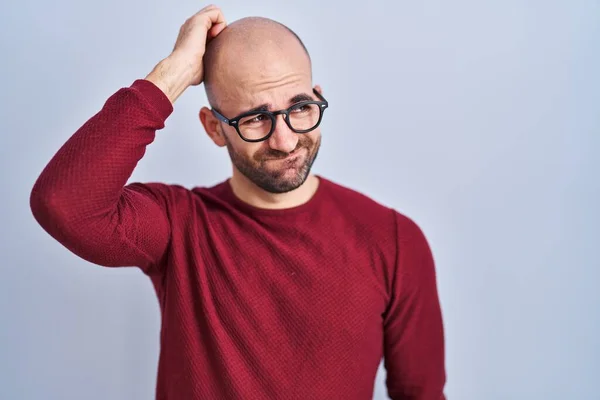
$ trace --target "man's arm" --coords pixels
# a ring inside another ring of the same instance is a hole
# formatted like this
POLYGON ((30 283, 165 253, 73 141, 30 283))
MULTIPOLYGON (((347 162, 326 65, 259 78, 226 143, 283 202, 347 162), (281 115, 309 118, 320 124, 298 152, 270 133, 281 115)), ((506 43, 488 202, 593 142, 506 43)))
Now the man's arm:
POLYGON ((397 245, 396 268, 392 283, 392 293, 384 321, 384 364, 387 374, 386 382, 388 394, 392 400, 445 400, 444 389, 446 380, 444 338, 444 333, 441 309, 438 296, 434 260, 428 243, 421 229, 411 220, 395 212, 397 235, 397 245))
POLYGON ((38 223, 53 237, 74 253, 91 262, 106 266, 138 266, 146 270, 158 262, 166 250, 170 237, 170 226, 166 210, 166 196, 161 184, 126 184, 149 144, 154 141, 156 131, 163 128, 165 121, 173 110, 173 103, 187 87, 201 83, 203 69, 202 60, 208 36, 215 37, 225 26, 223 15, 217 7, 210 5, 188 19, 182 27, 171 55, 160 62, 145 79, 136 80, 131 86, 117 91, 106 102, 101 110, 84 124, 60 149, 44 169, 34 185, 30 197, 31 210, 38 223))
POLYGON ((30 196, 30 204, 34 217, 47 232, 71 251, 90 262, 107 266, 135 266, 146 267, 159 260, 167 246, 170 234, 169 225, 162 202, 149 185, 133 185, 124 187, 136 165, 145 153, 145 147, 154 140, 155 131, 162 128, 165 120, 172 111, 172 105, 160 90, 147 81, 138 80, 130 87, 119 90, 106 101, 102 109, 77 130, 52 158, 35 183, 30 196))

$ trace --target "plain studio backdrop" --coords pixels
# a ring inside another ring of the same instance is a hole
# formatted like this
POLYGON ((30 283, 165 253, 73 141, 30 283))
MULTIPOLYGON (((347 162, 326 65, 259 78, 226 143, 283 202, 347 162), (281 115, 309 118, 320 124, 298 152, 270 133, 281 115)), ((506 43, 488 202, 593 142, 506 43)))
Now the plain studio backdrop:
MULTIPOLYGON (((446 330, 448 395, 451 400, 600 400, 597 380, 600 375, 600 260, 600 179, 600 3, 596 1, 388 1, 351 2, 306 0, 292 2, 227 0, 220 3, 228 22, 250 15, 268 16, 287 24, 303 38, 313 58, 315 83, 321 84, 330 103, 322 125, 323 145, 313 171, 359 191, 412 217, 423 229, 433 248, 446 330)), ((37 225, 29 210, 29 194, 35 179, 55 152, 117 90, 146 75, 171 50, 181 24, 206 4, 190 1, 3 1, 0 19, 2 96, 0 104, 2 184, 0 238, 2 254, 0 285, 0 399, 131 400, 153 398, 159 346, 159 308, 150 282, 137 268, 109 269, 93 265, 68 252, 37 225)), ((131 180, 175 182, 189 187, 219 183, 232 173, 227 152, 210 142, 196 115, 206 100, 202 86, 188 90, 176 103, 175 110, 140 164, 131 180)), ((375 384, 375 399, 386 399, 383 367, 375 384)))

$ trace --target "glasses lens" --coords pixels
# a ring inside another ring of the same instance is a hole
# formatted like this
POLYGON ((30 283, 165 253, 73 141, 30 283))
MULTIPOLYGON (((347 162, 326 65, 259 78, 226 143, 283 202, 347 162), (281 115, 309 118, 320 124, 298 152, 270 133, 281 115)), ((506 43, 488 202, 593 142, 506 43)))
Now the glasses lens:
POLYGON ((272 124, 272 120, 269 115, 261 113, 257 113, 252 115, 246 116, 240 119, 238 123, 238 127, 240 132, 244 138, 251 140, 255 140, 260 139, 268 135, 271 129, 272 124))
POLYGON ((293 129, 298 130, 308 130, 314 128, 317 124, 319 122, 321 110, 320 106, 316 104, 299 104, 291 109, 289 115, 289 122, 293 129))

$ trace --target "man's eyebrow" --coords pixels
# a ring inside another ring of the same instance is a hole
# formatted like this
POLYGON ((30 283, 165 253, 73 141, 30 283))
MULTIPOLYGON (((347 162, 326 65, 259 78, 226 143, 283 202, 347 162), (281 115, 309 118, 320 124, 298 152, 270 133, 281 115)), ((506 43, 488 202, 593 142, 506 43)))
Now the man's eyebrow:
POLYGON ((269 111, 270 105, 271 104, 265 103, 263 104, 248 110, 243 113, 251 113, 258 112, 269 111))
MULTIPOLYGON (((301 93, 292 97, 289 101, 290 105, 292 105, 299 102, 306 101, 311 101, 315 100, 309 95, 305 93, 301 93)), ((267 103, 265 103, 258 106, 243 112, 244 114, 247 113, 251 113, 269 111, 270 107, 271 109, 271 104, 267 103)))
POLYGON ((305 93, 301 93, 294 96, 289 100, 290 104, 294 105, 293 104, 304 101, 313 101, 314 99, 309 95, 305 93))

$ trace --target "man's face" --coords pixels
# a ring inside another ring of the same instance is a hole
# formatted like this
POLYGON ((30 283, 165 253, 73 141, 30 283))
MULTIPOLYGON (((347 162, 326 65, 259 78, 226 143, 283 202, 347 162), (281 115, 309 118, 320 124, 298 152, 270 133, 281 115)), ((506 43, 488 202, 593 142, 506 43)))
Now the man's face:
MULTIPOLYGON (((275 120, 275 129, 267 140, 255 143, 246 142, 238 135, 236 128, 219 122, 233 166, 243 175, 263 190, 273 193, 284 193, 295 189, 302 185, 309 175, 320 148, 321 138, 319 127, 307 133, 300 134, 291 130, 285 122, 283 115, 278 115, 275 120)), ((220 111, 226 116, 231 118, 260 106, 269 111, 276 111, 289 108, 301 99, 319 100, 312 91, 310 64, 303 53, 299 57, 284 59, 270 58, 270 62, 260 59, 253 68, 247 65, 242 69, 235 71, 237 76, 231 81, 238 83, 234 86, 230 86, 223 93, 220 111)))
POLYGON ((317 156, 320 145, 320 133, 304 134, 300 135, 297 145, 291 153, 286 153, 264 145, 254 150, 255 145, 239 143, 239 137, 230 138, 226 136, 227 147, 233 166, 256 185, 266 191, 273 193, 283 193, 294 190, 303 184, 310 174, 311 168, 317 156))

